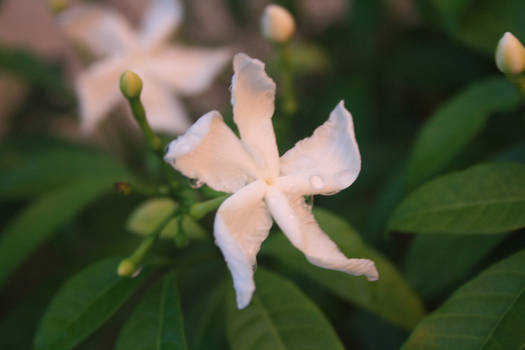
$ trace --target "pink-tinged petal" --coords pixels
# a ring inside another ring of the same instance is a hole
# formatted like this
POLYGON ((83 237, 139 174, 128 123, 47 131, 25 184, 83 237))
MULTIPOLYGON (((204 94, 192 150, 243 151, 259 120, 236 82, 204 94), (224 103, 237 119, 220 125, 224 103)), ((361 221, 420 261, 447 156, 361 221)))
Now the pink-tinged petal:
POLYGON ((238 309, 242 309, 248 305, 255 289, 253 278, 254 268, 256 257, 262 243, 266 238, 272 225, 272 220, 263 199, 267 188, 266 184, 259 180, 244 187, 227 199, 219 208, 216 215, 214 227, 215 242, 220 248, 232 275, 234 286, 236 292, 238 309))
POLYGON ((167 41, 181 21, 184 15, 184 9, 182 3, 178 0, 150 0, 150 5, 146 12, 141 28, 140 35, 142 44, 149 48, 158 47, 167 41))
POLYGON ((361 168, 361 159, 358 146, 355 137, 352 116, 341 101, 332 112, 328 120, 314 131, 312 136, 300 141, 282 156, 280 169, 283 176, 277 179, 276 185, 286 192, 293 192, 304 195, 313 194, 332 194, 348 187, 356 180, 361 168))
POLYGON ((95 53, 99 55, 112 55, 124 53, 136 48, 138 44, 134 33, 125 18, 116 12, 101 6, 93 5, 79 5, 65 11, 58 16, 59 25, 63 28, 66 34, 73 40, 85 45, 95 53))
POLYGON ((225 65, 231 56, 228 50, 224 49, 211 49, 189 48, 178 46, 173 47, 169 47, 152 56, 146 63, 145 68, 150 74, 164 83, 182 94, 189 95, 199 93, 206 89, 225 65))
POLYGON ((165 160, 187 177, 206 184, 217 191, 234 192, 253 180, 257 177, 257 170, 253 161, 236 136, 224 122, 219 112, 212 111, 199 118, 184 134, 171 142, 165 156, 165 160))
POLYGON ((264 169, 264 177, 276 177, 279 172, 279 156, 272 123, 272 116, 274 112, 274 103, 276 86, 273 80, 269 78, 264 69, 265 65, 260 61, 242 53, 235 55, 233 63, 234 71, 232 82, 232 100, 234 120, 238 127, 241 137, 247 148, 254 158, 259 168, 264 169))
POLYGON ((104 59, 94 64, 78 76, 76 80, 75 86, 79 102, 82 127, 88 132, 93 130, 101 119, 107 115, 119 102, 124 101, 119 89, 119 79, 121 74, 125 69, 127 61, 119 57, 104 59))
POLYGON ((164 133, 173 135, 182 133, 188 129, 190 125, 186 110, 179 100, 171 93, 169 89, 152 79, 145 78, 143 81, 143 88, 141 98, 145 108, 148 120, 153 130, 164 133))
POLYGON ((303 196, 297 195, 285 195, 274 187, 270 187, 267 192, 265 200, 274 219, 284 233, 295 247, 304 253, 309 262, 317 266, 328 269, 340 271, 356 276, 365 275, 369 281, 374 281, 378 279, 378 273, 373 261, 366 259, 348 259, 339 249, 336 245, 322 230, 317 223, 310 209, 305 202, 303 196))

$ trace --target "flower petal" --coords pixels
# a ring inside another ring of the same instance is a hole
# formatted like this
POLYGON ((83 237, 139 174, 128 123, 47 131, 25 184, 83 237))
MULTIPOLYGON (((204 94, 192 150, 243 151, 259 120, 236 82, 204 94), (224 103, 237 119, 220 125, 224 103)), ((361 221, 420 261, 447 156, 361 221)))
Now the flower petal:
POLYGON ((272 219, 263 200, 267 187, 265 183, 259 180, 244 187, 227 199, 219 208, 215 218, 214 230, 215 240, 222 252, 233 277, 234 287, 236 291, 238 308, 241 309, 248 305, 255 289, 253 278, 254 269, 253 268, 256 263, 256 256, 262 243, 266 238, 272 225, 272 219))
POLYGON ((378 279, 378 273, 373 261, 366 259, 349 259, 340 251, 336 245, 322 230, 317 223, 310 209, 305 202, 303 196, 299 195, 289 195, 287 196, 274 187, 270 187, 265 198, 269 209, 274 219, 284 233, 296 248, 303 252, 310 263, 323 268, 341 271, 353 275, 365 275, 369 281, 374 281, 378 279))
POLYGON ((179 0, 150 0, 151 4, 147 10, 142 23, 140 34, 142 44, 149 48, 157 47, 162 43, 167 41, 181 21, 184 14, 184 8, 179 0))
POLYGON ((76 80, 75 88, 79 99, 80 113, 82 121, 82 127, 87 131, 92 131, 99 121, 111 111, 119 102, 124 100, 119 91, 119 78, 121 74, 125 69, 127 61, 120 57, 102 59, 91 66, 84 72, 80 74, 76 80))
POLYGON ((260 61, 242 53, 235 55, 233 63, 234 73, 232 81, 232 100, 234 120, 238 127, 242 140, 260 168, 265 170, 264 177, 276 177, 279 172, 279 156, 272 123, 272 116, 274 112, 275 84, 273 80, 269 78, 264 69, 265 65, 260 61))
POLYGON ((185 176, 199 181, 218 191, 229 192, 235 192, 247 183, 252 181, 257 177, 256 168, 251 158, 230 128, 226 126, 219 112, 211 111, 198 119, 184 134, 171 142, 164 159, 185 176))
POLYGON ((180 46, 166 48, 146 62, 146 68, 151 75, 162 81, 167 85, 186 95, 199 93, 209 86, 215 77, 230 58, 230 54, 228 50, 224 49, 211 49, 187 48, 180 46))
POLYGON ((187 130, 190 125, 185 108, 175 96, 171 93, 167 87, 163 86, 152 79, 143 78, 143 90, 141 96, 147 115, 150 124, 153 130, 169 134, 180 134, 187 130))
POLYGON ((351 185, 359 174, 361 166, 361 159, 358 146, 355 137, 352 116, 346 109, 342 100, 332 112, 328 120, 322 125, 316 129, 311 137, 301 140, 281 157, 281 164, 280 169, 283 176, 277 179, 276 185, 286 192, 294 192, 305 195, 310 194, 331 194, 339 191, 351 185))
POLYGON ((78 5, 61 13, 58 17, 59 24, 70 38, 85 45, 95 53, 99 55, 111 55, 123 53, 137 47, 135 35, 125 18, 116 12, 101 6, 93 5, 78 5))

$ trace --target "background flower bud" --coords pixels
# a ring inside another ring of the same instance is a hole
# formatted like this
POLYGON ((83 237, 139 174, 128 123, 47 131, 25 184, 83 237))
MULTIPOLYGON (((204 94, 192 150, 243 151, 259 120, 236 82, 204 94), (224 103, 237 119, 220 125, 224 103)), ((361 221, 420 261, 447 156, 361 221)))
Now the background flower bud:
POLYGON ((121 75, 120 82, 120 88, 123 94, 126 98, 131 99, 139 97, 142 90, 143 85, 142 80, 136 73, 130 71, 126 71, 121 75))
POLYGON ((499 70, 506 74, 519 74, 525 71, 525 49, 519 40, 514 35, 509 32, 506 32, 498 43, 495 55, 496 65, 498 66, 499 70))
POLYGON ((276 42, 286 42, 291 38, 295 31, 295 20, 288 10, 278 5, 270 5, 266 6, 261 19, 261 31, 263 36, 269 40, 276 42))

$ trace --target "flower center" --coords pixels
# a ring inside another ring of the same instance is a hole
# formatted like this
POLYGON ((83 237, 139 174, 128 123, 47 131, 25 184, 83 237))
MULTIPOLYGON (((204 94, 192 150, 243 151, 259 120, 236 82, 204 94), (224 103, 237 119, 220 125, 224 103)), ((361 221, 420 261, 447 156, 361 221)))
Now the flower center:
POLYGON ((274 178, 269 177, 264 180, 265 182, 268 186, 272 186, 274 183, 274 178))

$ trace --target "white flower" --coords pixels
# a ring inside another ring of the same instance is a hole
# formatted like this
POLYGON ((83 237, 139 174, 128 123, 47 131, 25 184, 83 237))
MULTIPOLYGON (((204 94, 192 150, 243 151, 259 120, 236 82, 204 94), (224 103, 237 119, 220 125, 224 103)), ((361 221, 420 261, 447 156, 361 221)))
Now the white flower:
POLYGON ((352 118, 341 100, 324 124, 316 129, 312 136, 301 141, 279 158, 272 122, 274 109, 275 83, 265 74, 263 62, 241 53, 234 57, 234 74, 232 82, 232 100, 234 120, 240 132, 241 141, 225 124, 219 112, 213 111, 203 116, 183 135, 170 143, 165 160, 187 177, 197 179, 218 191, 235 192, 218 209, 215 220, 214 231, 216 243, 220 248, 232 274, 239 309, 248 305, 255 289, 252 266, 256 263, 256 256, 272 225, 272 217, 294 246, 302 252, 311 263, 321 267, 345 272, 354 275, 366 275, 369 280, 378 280, 378 273, 373 262, 366 259, 348 259, 319 227, 309 207, 305 203, 304 196, 318 194, 330 195, 351 185, 359 174, 361 162, 359 150, 355 138, 352 118))
POLYGON ((117 13, 101 6, 93 5, 83 5, 70 9, 59 15, 59 22, 69 36, 85 45, 98 55, 105 57, 95 63, 79 76, 76 82, 76 88, 80 103, 80 111, 83 127, 89 131, 119 103, 124 101, 119 90, 119 77, 126 70, 135 71, 144 81, 142 99, 148 114, 148 119, 153 129, 168 133, 180 133, 186 130, 189 124, 185 109, 172 92, 188 95, 198 93, 205 89, 231 56, 226 49, 214 49, 192 48, 170 45, 169 40, 182 18, 184 10, 178 0, 152 0, 150 5, 137 32, 133 30, 127 21, 117 13))

